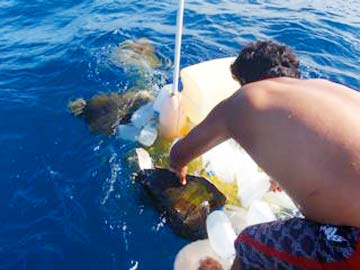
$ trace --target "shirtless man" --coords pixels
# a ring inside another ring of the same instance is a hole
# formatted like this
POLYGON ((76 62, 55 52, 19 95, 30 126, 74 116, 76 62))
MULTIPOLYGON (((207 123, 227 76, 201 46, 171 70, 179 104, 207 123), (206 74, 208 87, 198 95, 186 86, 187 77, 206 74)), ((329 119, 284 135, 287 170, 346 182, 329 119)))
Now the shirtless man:
POLYGON ((235 243, 237 253, 232 269, 264 269, 268 270, 285 269, 297 270, 302 269, 360 269, 360 93, 343 85, 319 79, 299 80, 298 62, 290 49, 270 41, 264 42, 259 41, 251 44, 242 50, 231 67, 232 75, 243 85, 234 95, 217 105, 209 114, 204 121, 194 128, 189 134, 174 145, 170 154, 170 167, 179 174, 182 182, 186 183, 186 164, 209 149, 226 140, 232 138, 238 142, 267 174, 277 181, 299 206, 306 219, 294 218, 284 221, 277 221, 248 227, 238 237, 235 243))

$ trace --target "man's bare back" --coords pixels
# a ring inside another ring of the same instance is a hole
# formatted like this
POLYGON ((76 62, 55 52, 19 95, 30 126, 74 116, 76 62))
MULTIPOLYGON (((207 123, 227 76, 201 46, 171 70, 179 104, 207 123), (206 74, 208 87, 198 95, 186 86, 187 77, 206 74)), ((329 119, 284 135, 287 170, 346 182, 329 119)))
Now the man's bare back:
POLYGON ((306 217, 315 221, 341 225, 360 227, 360 124, 357 120, 360 114, 360 93, 341 85, 322 80, 304 80, 282 77, 250 83, 241 88, 237 93, 217 106, 200 125, 194 128, 187 137, 181 140, 173 147, 170 158, 172 167, 180 172, 188 162, 217 144, 229 138, 234 138, 270 176, 277 180, 280 184, 298 204, 306 217))
POLYGON ((323 80, 301 80, 286 78, 277 78, 247 85, 233 101, 239 119, 231 118, 229 125, 232 135, 251 155, 293 198, 300 206, 305 216, 316 221, 342 225, 360 226, 360 201, 357 196, 360 192, 360 123, 356 121, 360 111, 360 94, 346 87, 323 80), (247 104, 245 111, 235 103, 247 104))

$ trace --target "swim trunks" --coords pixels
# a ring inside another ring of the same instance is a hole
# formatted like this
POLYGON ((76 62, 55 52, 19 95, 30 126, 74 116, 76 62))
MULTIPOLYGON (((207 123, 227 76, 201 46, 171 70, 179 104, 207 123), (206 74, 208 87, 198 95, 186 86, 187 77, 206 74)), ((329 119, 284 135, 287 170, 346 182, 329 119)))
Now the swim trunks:
POLYGON ((303 218, 294 218, 286 220, 260 224, 248 227, 239 235, 235 242, 235 247, 237 254, 237 258, 241 270, 308 270, 332 269, 335 270, 360 270, 360 228, 319 224, 303 218))

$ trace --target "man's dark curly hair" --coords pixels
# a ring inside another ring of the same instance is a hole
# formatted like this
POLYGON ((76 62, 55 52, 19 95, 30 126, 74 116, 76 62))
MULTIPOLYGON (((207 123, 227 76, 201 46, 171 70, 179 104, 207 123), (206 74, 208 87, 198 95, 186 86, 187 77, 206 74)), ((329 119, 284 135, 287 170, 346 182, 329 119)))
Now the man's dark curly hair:
POLYGON ((300 73, 298 69, 299 63, 291 49, 286 46, 270 41, 257 41, 249 44, 249 45, 242 49, 239 55, 235 61, 231 66, 231 72, 235 79, 237 79, 242 85, 264 79, 287 76, 286 77, 300 78, 300 73))

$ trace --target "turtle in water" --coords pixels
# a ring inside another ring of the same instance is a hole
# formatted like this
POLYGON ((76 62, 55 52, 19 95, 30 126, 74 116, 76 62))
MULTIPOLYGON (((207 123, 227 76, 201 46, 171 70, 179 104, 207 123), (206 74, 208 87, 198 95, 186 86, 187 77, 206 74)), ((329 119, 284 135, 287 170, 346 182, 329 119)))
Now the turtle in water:
POLYGON ((207 238, 206 225, 206 219, 209 213, 223 206, 226 201, 226 197, 211 183, 206 178, 188 175, 187 178, 188 183, 184 186, 180 184, 180 181, 176 174, 166 169, 156 168, 154 169, 147 169, 142 171, 138 174, 137 178, 151 197, 157 209, 166 217, 175 233, 181 236, 192 240, 203 239, 207 238))
POLYGON ((149 39, 145 38, 141 38, 136 40, 127 40, 123 42, 115 49, 113 57, 115 64, 126 65, 131 65, 144 68, 148 68, 148 69, 160 67, 163 64, 156 54, 154 47, 149 39))
POLYGON ((121 124, 128 124, 133 113, 142 106, 154 99, 149 92, 144 90, 140 91, 133 90, 125 93, 118 93, 98 94, 94 96, 89 100, 79 98, 69 103, 68 106, 73 115, 79 117, 83 117, 88 124, 92 132, 101 134, 110 135, 114 134, 116 127, 121 124))

